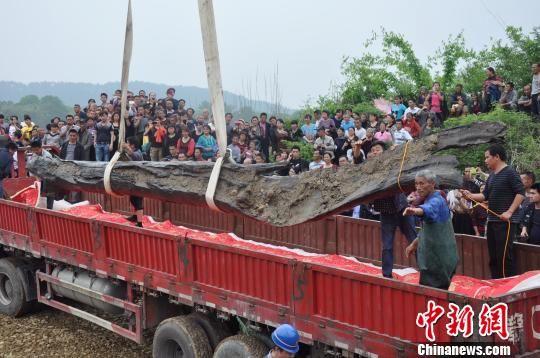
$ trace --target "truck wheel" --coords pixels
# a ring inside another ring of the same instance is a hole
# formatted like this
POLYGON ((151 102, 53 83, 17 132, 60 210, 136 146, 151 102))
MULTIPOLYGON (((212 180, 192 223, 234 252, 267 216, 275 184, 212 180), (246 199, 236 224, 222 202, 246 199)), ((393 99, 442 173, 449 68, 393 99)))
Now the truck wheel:
POLYGON ((31 305, 26 300, 24 288, 22 280, 17 269, 17 260, 13 258, 2 258, 0 261, 0 313, 13 317, 18 317, 24 314, 31 305))
POLYGON ((202 327, 195 322, 192 318, 185 316, 180 316, 167 319, 160 323, 155 333, 153 341, 153 358, 208 358, 212 357, 212 350, 207 337, 202 327))
POLYGON ((269 350, 264 343, 254 337, 245 335, 235 335, 224 340, 219 344, 215 351, 213 358, 227 358, 231 357, 242 358, 258 358, 266 356, 269 350))
POLYGON ((229 326, 225 323, 208 315, 204 314, 200 312, 194 312, 189 315, 194 321, 202 327, 206 334, 209 340, 212 350, 214 351, 220 342, 233 334, 229 326))

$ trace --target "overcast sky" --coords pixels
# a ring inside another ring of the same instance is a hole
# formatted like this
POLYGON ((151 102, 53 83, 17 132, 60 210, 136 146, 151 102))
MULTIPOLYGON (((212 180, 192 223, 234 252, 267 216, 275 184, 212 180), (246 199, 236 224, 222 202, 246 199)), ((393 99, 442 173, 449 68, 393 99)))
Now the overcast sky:
MULTIPOLYGON (((251 84, 253 97, 257 82, 259 99, 265 99, 264 78, 270 83, 278 64, 282 103, 291 107, 299 107, 309 99, 328 92, 331 83, 340 81, 340 66, 343 56, 359 56, 364 49, 362 45, 372 32, 382 27, 402 33, 412 43, 419 57, 424 59, 452 34, 463 30, 468 44, 474 48, 481 48, 492 38, 503 38, 505 25, 518 25, 528 31, 540 23, 540 1, 520 3, 500 0, 455 0, 451 2, 387 0, 370 1, 352 0, 214 0, 224 89, 247 96, 247 86, 251 84)), ((2 2, 0 16, 3 33, 0 58, 0 80, 26 81, 57 81, 101 83, 120 80, 121 62, 127 0, 11 0, 2 2)), ((134 46, 130 80, 207 87, 197 4, 197 0, 133 0, 134 30, 134 46)))

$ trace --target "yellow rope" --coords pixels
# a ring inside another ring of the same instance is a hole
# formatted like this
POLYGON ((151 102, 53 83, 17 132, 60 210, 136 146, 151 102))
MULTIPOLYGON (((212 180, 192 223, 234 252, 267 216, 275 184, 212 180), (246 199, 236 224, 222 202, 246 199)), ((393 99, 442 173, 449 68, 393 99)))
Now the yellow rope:
POLYGON ((501 218, 501 215, 495 212, 482 204, 482 203, 475 200, 471 198, 467 197, 467 199, 473 201, 475 204, 475 206, 479 205, 484 208, 490 213, 496 216, 502 220, 507 222, 507 233, 503 255, 502 269, 503 277, 504 278, 506 278, 505 269, 505 263, 507 248, 510 236, 511 221, 501 218))
POLYGON ((398 174, 397 181, 398 186, 402 193, 406 193, 405 192, 402 187, 400 181, 401 176, 405 160, 408 148, 409 142, 410 141, 407 141, 404 148, 403 155, 401 160, 400 169, 398 174))
MULTIPOLYGON (((502 268, 503 278, 506 278, 505 269, 505 262, 508 243, 510 236, 510 232, 511 224, 510 220, 506 220, 502 219, 500 214, 498 214, 487 207, 486 207, 479 202, 471 198, 467 198, 475 203, 475 206, 479 205, 483 207, 490 213, 507 222, 507 234, 503 256, 502 268)), ((407 141, 404 148, 399 171, 397 179, 397 183, 399 188, 404 194, 405 192, 401 185, 400 180, 407 152, 409 143, 409 141, 407 141)))

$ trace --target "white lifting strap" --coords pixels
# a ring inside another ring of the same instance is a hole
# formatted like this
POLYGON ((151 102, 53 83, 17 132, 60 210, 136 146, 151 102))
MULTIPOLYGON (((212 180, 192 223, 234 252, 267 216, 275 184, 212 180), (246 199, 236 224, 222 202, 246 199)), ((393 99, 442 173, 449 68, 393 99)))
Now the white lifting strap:
POLYGON ((219 156, 216 161, 212 170, 207 186, 205 197, 207 205, 214 211, 221 211, 216 205, 214 201, 214 195, 217 188, 217 185, 224 157, 223 156, 219 156))
POLYGON ((121 197, 121 195, 116 194, 112 189, 111 184, 111 180, 110 178, 112 170, 119 158, 121 153, 118 150, 111 159, 107 165, 104 172, 104 186, 106 193, 112 196, 117 197, 121 197))
MULTIPOLYGON (((199 0, 198 2, 204 53, 207 72, 208 85, 212 107, 212 111, 216 129, 216 133, 219 150, 219 156, 215 163, 208 183, 205 198, 208 205, 212 210, 221 211, 216 205, 214 201, 214 197, 218 182, 222 164, 227 156, 227 125, 225 121, 224 104, 217 39, 215 21, 212 0, 199 0)), ((229 155, 230 162, 234 162, 229 155)))
POLYGON ((222 212, 216 205, 213 199, 216 191, 220 173, 222 165, 226 158, 228 158, 230 162, 235 164, 235 162, 232 158, 230 151, 228 148, 225 156, 219 156, 214 164, 208 183, 207 188, 205 195, 205 199, 207 204, 212 210, 222 212))
POLYGON ((120 104, 121 108, 120 123, 118 143, 118 149, 105 168, 104 177, 104 187, 107 194, 117 197, 120 197, 112 191, 110 178, 112 170, 121 155, 123 145, 125 141, 125 120, 127 113, 127 87, 129 75, 129 70, 132 53, 133 37, 133 27, 131 5, 131 0, 129 0, 126 24, 122 69, 121 82, 121 91, 122 91, 120 104))

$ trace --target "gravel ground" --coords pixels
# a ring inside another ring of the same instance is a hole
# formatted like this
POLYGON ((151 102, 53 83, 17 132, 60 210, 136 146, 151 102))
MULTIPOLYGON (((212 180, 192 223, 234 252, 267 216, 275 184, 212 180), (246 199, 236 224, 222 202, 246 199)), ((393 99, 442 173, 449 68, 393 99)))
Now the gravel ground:
POLYGON ((43 308, 39 312, 27 315, 16 319, 0 315, 0 358, 45 357, 72 357, 113 358, 151 357, 151 336, 145 337, 147 344, 140 346, 133 342, 89 322, 50 308, 43 308))

